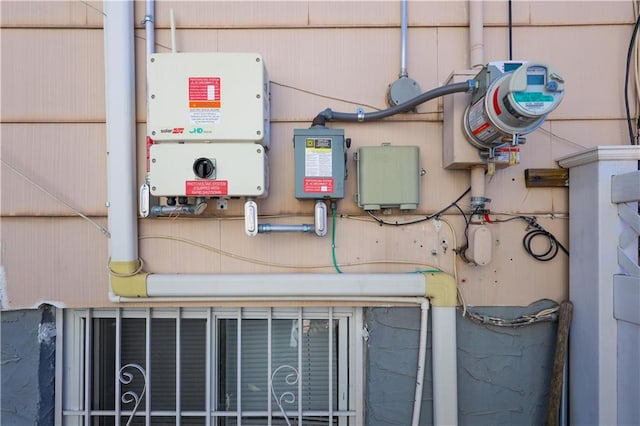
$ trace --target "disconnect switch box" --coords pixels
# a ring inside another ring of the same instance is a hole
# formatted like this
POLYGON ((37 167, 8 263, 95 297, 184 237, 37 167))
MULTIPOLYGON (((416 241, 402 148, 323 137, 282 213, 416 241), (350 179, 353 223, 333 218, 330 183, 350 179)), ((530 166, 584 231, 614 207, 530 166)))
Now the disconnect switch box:
POLYGON ((358 206, 366 210, 378 210, 384 208, 398 208, 402 210, 416 209, 420 202, 420 180, 422 172, 420 165, 420 159, 419 148, 415 146, 391 146, 386 144, 378 147, 360 147, 354 155, 357 164, 358 192, 355 198, 358 206))
POLYGON ((333 129, 320 126, 315 126, 308 129, 294 129, 295 175, 295 196, 299 199, 339 199, 344 198, 344 183, 346 176, 346 145, 343 129, 333 129))

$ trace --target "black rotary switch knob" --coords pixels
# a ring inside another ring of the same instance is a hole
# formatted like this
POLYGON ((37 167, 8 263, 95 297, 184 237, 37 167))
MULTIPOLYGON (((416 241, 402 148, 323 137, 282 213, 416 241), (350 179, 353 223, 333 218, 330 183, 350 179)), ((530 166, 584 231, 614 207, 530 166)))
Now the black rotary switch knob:
POLYGON ((215 169, 215 165, 210 159, 206 158, 199 158, 194 162, 193 167, 194 174, 198 177, 204 179, 212 177, 214 173, 215 169))

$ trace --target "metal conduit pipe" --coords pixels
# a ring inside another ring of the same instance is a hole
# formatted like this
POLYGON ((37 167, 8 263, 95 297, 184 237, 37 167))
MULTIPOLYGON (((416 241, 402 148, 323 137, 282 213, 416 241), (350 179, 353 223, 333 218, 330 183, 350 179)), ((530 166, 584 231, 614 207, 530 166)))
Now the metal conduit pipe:
POLYGON ((310 224, 291 225, 283 224, 258 224, 258 233, 283 232, 302 232, 304 233, 313 232, 315 229, 314 225, 310 224))
POLYGON ((401 11, 401 70, 400 77, 408 77, 407 58, 407 39, 408 27, 407 0, 402 0, 401 11))
POLYGON ((314 125, 319 120, 354 122, 358 122, 378 120, 397 114, 409 111, 421 104, 433 99, 450 94, 465 92, 472 92, 476 87, 476 81, 472 79, 464 82, 450 84, 435 88, 421 94, 407 101, 380 111, 351 113, 335 112, 329 108, 321 112, 314 120, 314 125))

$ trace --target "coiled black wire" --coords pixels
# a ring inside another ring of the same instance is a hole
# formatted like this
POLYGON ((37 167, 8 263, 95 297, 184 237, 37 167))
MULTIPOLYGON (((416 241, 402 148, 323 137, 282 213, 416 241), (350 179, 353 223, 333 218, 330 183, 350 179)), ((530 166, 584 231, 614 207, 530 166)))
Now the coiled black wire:
POLYGON ((537 221, 535 217, 527 216, 515 216, 510 219, 494 220, 491 222, 506 222, 518 219, 525 221, 531 229, 524 235, 522 242, 525 251, 536 260, 544 262, 549 261, 555 258, 561 249, 568 257, 570 252, 558 241, 554 235, 542 227, 537 221), (546 250, 537 252, 533 248, 533 241, 537 238, 546 238, 548 244, 546 250))

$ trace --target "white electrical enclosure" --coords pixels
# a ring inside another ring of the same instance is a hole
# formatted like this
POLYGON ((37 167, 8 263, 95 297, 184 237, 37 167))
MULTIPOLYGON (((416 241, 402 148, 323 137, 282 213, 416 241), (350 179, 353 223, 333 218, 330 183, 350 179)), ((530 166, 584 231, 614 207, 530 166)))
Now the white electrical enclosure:
POLYGON ((262 57, 255 53, 158 53, 150 56, 148 63, 148 134, 155 142, 249 142, 258 143, 268 148, 270 143, 269 118, 269 82, 262 57))
POLYGON ((149 174, 149 183, 153 196, 221 197, 263 197, 267 195, 268 183, 268 163, 264 147, 258 144, 246 143, 242 144, 232 143, 199 143, 187 144, 164 143, 152 145, 149 150, 150 169, 149 174))

